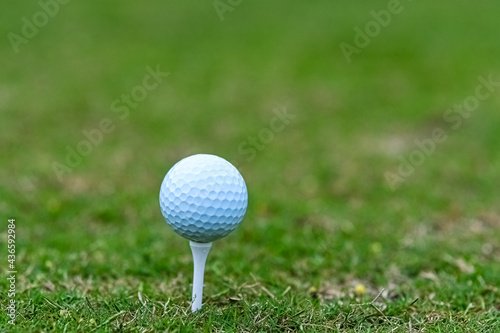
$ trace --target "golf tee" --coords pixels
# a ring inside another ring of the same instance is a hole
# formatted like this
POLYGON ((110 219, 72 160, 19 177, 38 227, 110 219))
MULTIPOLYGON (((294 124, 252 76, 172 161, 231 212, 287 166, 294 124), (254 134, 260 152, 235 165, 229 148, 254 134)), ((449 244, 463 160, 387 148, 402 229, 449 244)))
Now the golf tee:
POLYGON ((194 267, 193 282, 192 305, 192 313, 202 308, 202 304, 203 285, 204 279, 204 272, 206 260, 211 247, 213 243, 199 243, 190 241, 190 246, 192 251, 194 267))

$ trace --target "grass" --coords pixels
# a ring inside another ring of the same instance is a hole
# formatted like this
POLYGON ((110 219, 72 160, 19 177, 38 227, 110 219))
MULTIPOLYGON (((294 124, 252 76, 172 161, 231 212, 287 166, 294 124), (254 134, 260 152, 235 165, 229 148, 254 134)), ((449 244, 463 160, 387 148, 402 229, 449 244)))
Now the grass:
MULTIPOLYGON (((354 28, 371 20, 370 11, 387 9, 387 1, 332 2, 322 0, 307 4, 299 1, 243 2, 221 20, 211 3, 176 3, 68 2, 16 55, 6 37, 0 49, 0 57, 5 63, 0 81, 1 128, 0 211, 4 219, 16 218, 16 326, 10 325, 5 310, 9 297, 1 293, 0 331, 20 332, 41 331, 151 332, 155 331, 254 332, 267 331, 434 332, 500 332, 500 253, 499 166, 500 94, 496 90, 454 129, 443 117, 446 111, 475 93, 479 76, 500 78, 497 62, 500 47, 495 30, 499 5, 491 1, 471 6, 444 0, 438 3, 402 2, 404 9, 348 64, 339 47, 340 42, 354 43, 354 28), (189 313, 192 266, 188 243, 167 228, 159 210, 158 193, 161 180, 170 167, 181 158, 199 152, 221 155, 238 166, 249 188, 249 207, 244 222, 232 235, 214 243, 206 266, 204 307, 198 314, 189 313), (65 163, 68 146, 75 149, 84 138, 82 130, 96 129, 105 117, 115 126, 60 182, 53 169, 53 162, 65 163), (387 172, 397 172, 401 157, 407 159, 418 148, 414 141, 428 139, 438 127, 448 136, 406 179, 392 189, 386 180, 387 172), (111 110, 111 103, 123 94, 129 94, 156 65, 170 75, 123 119, 111 110), (296 117, 251 157, 238 147, 268 127, 276 109, 285 110, 296 117)), ((0 21, 0 31, 21 33, 23 15, 30 18, 41 9, 36 3, 8 4, 6 17, 0 21)), ((1 247, 6 249, 7 227, 0 236, 1 247)), ((8 290, 8 280, 1 278, 2 290, 8 290)))

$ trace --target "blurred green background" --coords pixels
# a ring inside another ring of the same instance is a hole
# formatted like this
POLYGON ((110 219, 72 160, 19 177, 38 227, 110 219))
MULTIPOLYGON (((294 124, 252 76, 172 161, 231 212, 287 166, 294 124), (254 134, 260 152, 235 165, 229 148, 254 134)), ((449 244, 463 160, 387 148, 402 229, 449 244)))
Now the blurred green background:
MULTIPOLYGON (((183 310, 190 296, 191 260, 187 242, 167 228, 159 210, 158 193, 163 176, 176 161, 194 153, 218 154, 238 166, 249 188, 249 208, 242 226, 227 238, 215 243, 206 268, 206 311, 197 317, 158 313, 136 319, 123 330, 154 329, 261 330, 385 329, 396 323, 380 315, 377 323, 368 318, 372 307, 345 308, 350 303, 366 304, 385 288, 383 312, 403 326, 413 319, 415 328, 470 330, 492 329, 500 307, 500 220, 499 201, 500 91, 494 90, 455 130, 443 115, 475 93, 479 76, 500 82, 497 2, 400 1, 400 12, 348 61, 340 48, 342 42, 355 46, 356 26, 363 30, 374 18, 370 11, 388 10, 388 1, 317 1, 169 2, 70 1, 59 5, 56 13, 30 38, 23 37, 23 26, 42 10, 40 2, 6 2, 2 7, 0 57, 1 168, 0 173, 0 215, 17 220, 18 330, 112 330, 131 319, 123 314, 143 307, 136 293, 140 291, 154 302, 167 301, 183 310), (448 136, 406 179, 393 188, 386 179, 389 172, 396 174, 401 162, 418 149, 415 140, 427 140, 438 127, 448 136), (86 138, 82 132, 96 129, 105 117, 115 128, 59 181, 53 163, 66 164, 67 153, 86 138), (111 103, 141 85, 151 67, 170 74, 121 120, 111 103), (261 149, 249 142, 269 126, 277 110, 285 110, 295 117, 261 149), (257 321, 250 304, 256 304, 272 315, 257 321), (255 158, 241 151, 243 145, 255 148, 255 158), (25 40, 13 48, 13 33, 25 40), (232 314, 249 319, 242 325, 232 314), (259 283, 253 290, 241 287, 259 283), (116 302, 116 308, 103 305, 116 302)), ((0 242, 6 243, 5 227, 0 242)), ((2 313, 3 328, 8 318, 2 313)))

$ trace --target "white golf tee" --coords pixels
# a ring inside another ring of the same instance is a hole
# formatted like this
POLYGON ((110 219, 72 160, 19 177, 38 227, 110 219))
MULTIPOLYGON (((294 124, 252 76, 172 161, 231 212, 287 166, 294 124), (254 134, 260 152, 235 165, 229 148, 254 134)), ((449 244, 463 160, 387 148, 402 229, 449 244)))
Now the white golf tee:
POLYGON ((202 304, 203 285, 204 279, 204 272, 206 260, 211 247, 213 243, 199 243, 190 241, 190 246, 192 251, 194 267, 193 282, 192 305, 192 313, 202 308, 202 304))

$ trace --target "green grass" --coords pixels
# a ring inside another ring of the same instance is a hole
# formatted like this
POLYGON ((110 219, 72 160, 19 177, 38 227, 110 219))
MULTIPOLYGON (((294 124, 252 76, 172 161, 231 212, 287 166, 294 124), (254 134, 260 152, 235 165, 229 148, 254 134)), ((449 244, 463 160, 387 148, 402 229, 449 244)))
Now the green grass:
MULTIPOLYGON (((354 43, 354 26, 362 27, 371 20, 370 11, 387 9, 387 1, 319 1, 308 3, 297 1, 244 1, 220 21, 212 3, 150 1, 143 3, 71 1, 15 54, 6 36, 1 45, 0 105, 1 123, 0 213, 4 220, 0 243, 7 264, 7 218, 16 218, 17 315, 15 327, 9 324, 5 309, 10 299, 5 291, 1 293, 0 331, 133 332, 173 331, 234 332, 350 331, 355 332, 500 332, 500 202, 497 191, 500 180, 500 91, 495 91, 455 130, 442 118, 445 111, 474 93, 480 76, 500 79, 497 2, 489 1, 474 5, 445 1, 435 3, 403 2, 404 10, 348 64, 339 47, 340 42, 354 43), (204 308, 194 315, 189 312, 192 266, 189 244, 166 227, 158 205, 158 189, 167 170, 182 157, 197 153, 215 153, 237 164, 249 188, 249 205, 244 222, 232 235, 214 243, 206 267, 204 308), (400 156, 408 158, 416 147, 414 140, 430 138, 434 128, 442 128, 448 136, 412 175, 393 190, 386 180, 386 173, 397 171, 400 156), (53 162, 65 163, 67 145, 74 148, 85 138, 81 131, 97 128, 102 118, 109 118, 115 126, 81 163, 59 181, 53 169, 53 162), (170 75, 122 120, 111 109, 111 102, 141 84, 148 67, 158 66, 170 75), (296 117, 251 159, 237 148, 270 124, 274 109, 284 108, 296 117)), ((30 17, 40 9, 38 3, 9 3, 0 22, 1 36, 22 31, 22 16, 30 17)), ((0 282, 3 291, 9 289, 5 273, 0 282)))

